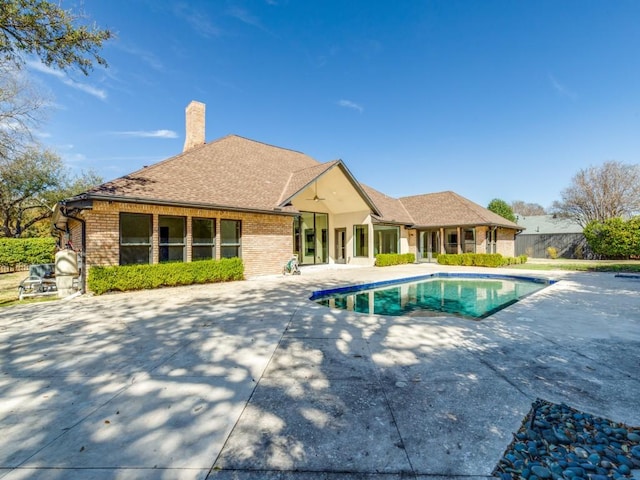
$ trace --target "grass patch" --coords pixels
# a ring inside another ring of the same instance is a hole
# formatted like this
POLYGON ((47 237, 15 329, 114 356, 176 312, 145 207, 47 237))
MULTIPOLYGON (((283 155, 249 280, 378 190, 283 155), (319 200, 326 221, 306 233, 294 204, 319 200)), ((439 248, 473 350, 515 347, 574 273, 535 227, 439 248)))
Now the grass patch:
POLYGON ((0 307, 10 306, 18 304, 22 305, 23 304, 36 303, 46 301, 57 300, 58 296, 33 297, 27 298, 21 301, 19 299, 18 287, 21 281, 28 277, 28 271, 0 274, 0 307))
POLYGON ((556 262, 534 263, 530 263, 518 265, 511 265, 505 268, 513 269, 536 270, 564 270, 573 271, 596 272, 631 273, 640 273, 640 262, 633 262, 617 263, 614 261, 583 261, 579 262, 564 262, 560 263, 556 262))

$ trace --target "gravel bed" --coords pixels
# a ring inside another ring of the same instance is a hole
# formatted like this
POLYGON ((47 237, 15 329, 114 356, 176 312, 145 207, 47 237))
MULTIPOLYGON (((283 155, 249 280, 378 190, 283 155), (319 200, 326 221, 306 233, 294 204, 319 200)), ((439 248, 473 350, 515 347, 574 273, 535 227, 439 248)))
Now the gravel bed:
POLYGON ((493 475, 504 480, 526 479, 531 480, 562 479, 571 480, 587 479, 596 480, 640 478, 640 427, 632 427, 576 410, 563 404, 556 404, 539 399, 534 402, 521 427, 494 470, 493 475))

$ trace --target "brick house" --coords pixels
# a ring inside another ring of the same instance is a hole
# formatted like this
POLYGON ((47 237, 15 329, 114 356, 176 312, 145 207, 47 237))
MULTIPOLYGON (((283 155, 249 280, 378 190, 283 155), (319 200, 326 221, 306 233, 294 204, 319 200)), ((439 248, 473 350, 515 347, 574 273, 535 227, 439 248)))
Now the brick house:
POLYGON ((192 101, 186 110, 186 138, 183 153, 101 185, 79 195, 60 202, 55 211, 53 222, 62 246, 70 243, 81 255, 86 266, 185 261, 240 256, 247 276, 279 273, 292 254, 296 254, 301 265, 340 263, 371 266, 377 253, 415 253, 419 260, 430 261, 440 252, 495 252, 513 256, 515 234, 523 228, 452 192, 393 198, 358 182, 341 159, 321 164, 305 154, 232 135, 205 144, 205 105, 192 101))

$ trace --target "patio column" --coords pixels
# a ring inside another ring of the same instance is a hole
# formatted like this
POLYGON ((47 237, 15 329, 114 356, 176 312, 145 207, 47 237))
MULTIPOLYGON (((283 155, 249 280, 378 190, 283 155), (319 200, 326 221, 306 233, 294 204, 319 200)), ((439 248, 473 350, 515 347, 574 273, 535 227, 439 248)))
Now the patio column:
POLYGON ((462 246, 462 238, 461 233, 462 235, 462 230, 460 226, 458 226, 457 229, 457 253, 459 254, 463 253, 462 246))
POLYGON ((439 250, 438 254, 446 253, 445 248, 445 242, 444 231, 444 227, 441 227, 440 230, 440 236, 439 234, 440 240, 439 250))

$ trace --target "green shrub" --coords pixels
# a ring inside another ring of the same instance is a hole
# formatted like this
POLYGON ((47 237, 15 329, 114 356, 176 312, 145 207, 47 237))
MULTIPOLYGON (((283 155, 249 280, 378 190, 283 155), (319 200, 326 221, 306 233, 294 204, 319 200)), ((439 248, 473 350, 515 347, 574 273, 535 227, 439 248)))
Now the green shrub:
POLYGON ((552 259, 557 259, 559 254, 558 255, 558 250, 554 247, 549 246, 546 250, 548 256, 552 259))
POLYGON ((156 264, 152 265, 134 265, 102 267, 98 266, 90 268, 89 272, 88 289, 98 295, 111 291, 123 291, 158 288, 164 286, 173 286, 241 280, 244 278, 244 268, 241 258, 226 258, 218 260, 205 260, 186 263, 180 262, 156 264))
POLYGON ((442 265, 462 265, 462 255, 456 254, 439 254, 437 258, 437 262, 442 265))
POLYGON ((612 218, 603 222, 593 221, 588 224, 584 230, 584 235, 589 246, 594 253, 609 258, 615 258, 626 259, 640 256, 640 215, 628 220, 620 218, 612 218))
POLYGON ((379 267, 396 265, 412 263, 415 263, 415 255, 412 253, 408 253, 404 254, 376 254, 375 266, 379 266, 379 267))
POLYGON ((55 251, 56 242, 54 238, 0 238, 0 265, 14 268, 20 264, 38 264, 53 263, 55 251))
POLYGON ((442 254, 438 255, 437 260, 439 264, 444 265, 465 266, 498 267, 513 264, 526 263, 527 259, 527 255, 522 255, 518 257, 504 257, 500 254, 489 254, 465 253, 463 254, 442 254))

